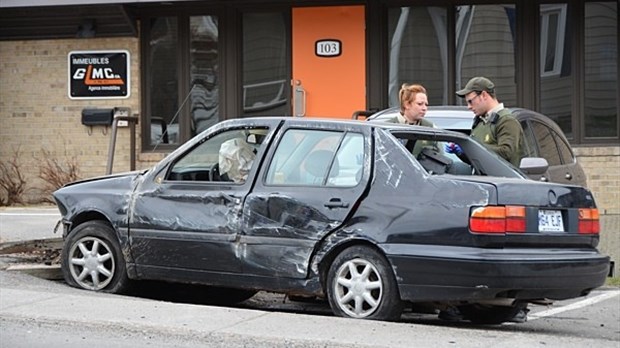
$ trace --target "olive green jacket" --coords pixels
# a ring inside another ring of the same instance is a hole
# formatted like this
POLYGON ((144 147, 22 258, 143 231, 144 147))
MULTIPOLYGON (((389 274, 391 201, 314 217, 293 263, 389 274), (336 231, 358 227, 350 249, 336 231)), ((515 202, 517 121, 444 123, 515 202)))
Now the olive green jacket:
POLYGON ((511 163, 518 168, 521 159, 523 150, 521 145, 524 139, 522 127, 518 121, 514 118, 509 110, 504 108, 490 116, 487 122, 485 122, 477 116, 471 134, 473 138, 483 145, 511 163))

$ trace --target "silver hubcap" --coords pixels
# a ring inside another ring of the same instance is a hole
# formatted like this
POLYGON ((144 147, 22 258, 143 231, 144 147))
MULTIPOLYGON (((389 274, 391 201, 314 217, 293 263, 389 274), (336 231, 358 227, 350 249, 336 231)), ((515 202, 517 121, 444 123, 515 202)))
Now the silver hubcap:
POLYGON ((106 287, 112 279, 115 269, 115 264, 110 247, 103 240, 93 237, 84 237, 71 247, 69 265, 72 276, 81 288, 93 290, 100 290, 106 287))
POLYGON ((340 308, 349 316, 355 318, 363 318, 369 316, 379 307, 382 296, 382 281, 379 273, 375 267, 367 261, 362 259, 354 259, 344 263, 337 271, 335 285, 335 297, 340 308))

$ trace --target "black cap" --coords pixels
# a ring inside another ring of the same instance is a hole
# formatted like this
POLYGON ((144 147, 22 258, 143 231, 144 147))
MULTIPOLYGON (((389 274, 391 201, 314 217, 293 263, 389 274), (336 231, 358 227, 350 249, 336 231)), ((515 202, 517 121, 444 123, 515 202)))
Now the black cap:
POLYGON ((488 79, 484 77, 475 77, 469 80, 469 81, 463 89, 456 92, 459 97, 464 97, 468 94, 472 92, 477 92, 479 93, 483 91, 487 91, 489 93, 494 93, 494 83, 488 79))

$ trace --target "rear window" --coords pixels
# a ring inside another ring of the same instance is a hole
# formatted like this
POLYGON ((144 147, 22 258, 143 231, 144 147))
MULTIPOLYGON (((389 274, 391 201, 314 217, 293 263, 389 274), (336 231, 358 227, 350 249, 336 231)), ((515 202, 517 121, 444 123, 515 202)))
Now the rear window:
POLYGON ((424 118, 434 123, 436 127, 444 129, 454 130, 461 131, 466 130, 470 132, 473 121, 473 117, 470 119, 459 118, 443 117, 432 116, 427 114, 424 118))

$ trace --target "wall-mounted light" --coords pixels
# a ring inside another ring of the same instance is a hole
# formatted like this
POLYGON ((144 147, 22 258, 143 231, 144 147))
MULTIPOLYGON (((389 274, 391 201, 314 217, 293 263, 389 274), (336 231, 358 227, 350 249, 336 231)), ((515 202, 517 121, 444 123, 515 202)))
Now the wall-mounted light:
POLYGON ((77 38, 90 38, 95 37, 96 31, 96 23, 95 19, 84 19, 78 27, 76 35, 77 38))

